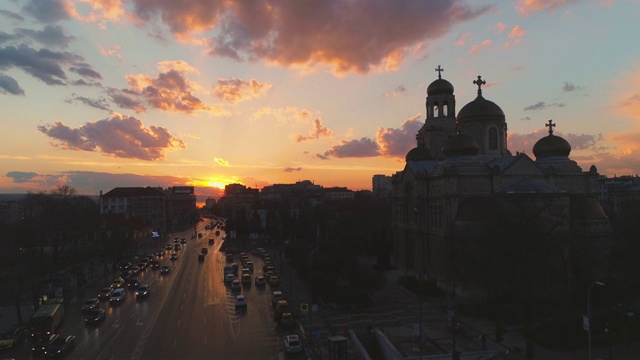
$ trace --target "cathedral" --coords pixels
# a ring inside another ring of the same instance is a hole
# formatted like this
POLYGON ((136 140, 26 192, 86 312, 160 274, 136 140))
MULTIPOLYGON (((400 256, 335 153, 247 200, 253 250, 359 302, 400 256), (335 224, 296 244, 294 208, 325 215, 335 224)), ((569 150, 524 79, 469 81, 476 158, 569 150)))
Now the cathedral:
POLYGON ((565 139, 554 134, 555 123, 550 119, 545 125, 549 134, 537 141, 533 148, 534 159, 523 153, 508 151, 506 116, 500 106, 484 97, 482 86, 486 83, 480 75, 472 82, 477 88, 477 97, 457 111, 453 85, 441 76, 442 68, 437 66, 438 78, 427 87, 425 124, 416 135, 416 146, 407 153, 405 168, 393 175, 392 245, 395 264, 453 296, 458 295, 485 293, 498 286, 508 286, 510 282, 527 281, 549 295, 570 290, 596 278, 607 276, 611 231, 609 221, 597 200, 598 173, 594 165, 586 172, 570 158, 571 146, 565 139))

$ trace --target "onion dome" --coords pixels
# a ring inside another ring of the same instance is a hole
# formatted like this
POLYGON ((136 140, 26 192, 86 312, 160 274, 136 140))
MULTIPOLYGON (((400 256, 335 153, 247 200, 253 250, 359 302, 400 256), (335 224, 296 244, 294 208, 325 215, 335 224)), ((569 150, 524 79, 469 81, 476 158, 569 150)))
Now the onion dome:
POLYGON ((564 138, 553 135, 553 128, 555 126, 550 119, 545 126, 549 128, 549 135, 537 141, 533 148, 533 152, 536 158, 541 158, 555 156, 561 156, 568 157, 571 151, 571 147, 569 143, 564 138))
POLYGON ((456 134, 458 135, 451 136, 446 140, 442 148, 442 153, 446 156, 462 156, 466 155, 470 156, 474 156, 478 154, 480 148, 478 144, 469 136, 464 134, 456 134))
POLYGON ((409 151, 406 156, 406 160, 407 162, 412 161, 431 160, 435 160, 435 156, 434 158, 427 147, 421 146, 417 146, 409 151))
POLYGON ((481 76, 478 76, 478 79, 472 82, 478 86, 478 95, 475 100, 465 105, 459 112, 457 118, 457 122, 479 121, 485 120, 495 120, 496 118, 505 119, 505 115, 502 109, 498 105, 491 101, 485 99, 482 95, 481 86, 487 83, 486 81, 481 79, 481 76))
POLYGON ((431 96, 434 95, 452 95, 454 92, 454 88, 452 84, 448 81, 441 78, 441 72, 445 70, 438 65, 438 68, 434 69, 438 72, 438 78, 429 85, 427 89, 427 95, 431 96))

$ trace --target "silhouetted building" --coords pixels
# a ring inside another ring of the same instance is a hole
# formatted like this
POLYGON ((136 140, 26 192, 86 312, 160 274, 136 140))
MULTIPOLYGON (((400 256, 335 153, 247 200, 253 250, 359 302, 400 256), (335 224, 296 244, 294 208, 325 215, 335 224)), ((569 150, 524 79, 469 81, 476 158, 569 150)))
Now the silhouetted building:
POLYGON ((379 174, 373 176, 372 181, 372 192, 375 197, 391 197, 393 192, 392 181, 392 177, 379 174))
POLYGON ((539 248, 547 248, 549 256, 542 265, 552 280, 548 285, 553 291, 576 281, 597 277, 606 272, 606 262, 611 231, 608 220, 597 200, 597 182, 599 176, 594 166, 584 172, 570 157, 571 146, 566 140, 553 134, 554 123, 547 121, 548 135, 539 140, 533 148, 535 161, 523 153, 512 154, 507 147, 507 124, 505 114, 499 106, 483 97, 482 86, 486 83, 479 75, 473 83, 478 87, 476 99, 465 105, 456 116, 454 86, 439 75, 427 88, 425 125, 416 134, 417 146, 407 153, 405 169, 393 175, 393 244, 395 260, 399 266, 416 271, 451 294, 480 291, 478 282, 473 280, 474 266, 482 266, 482 261, 503 250, 492 247, 498 237, 511 242, 530 240, 539 248))
POLYGON ((117 187, 104 194, 101 194, 99 203, 101 214, 124 214, 128 216, 138 216, 145 219, 155 230, 159 230, 164 237, 167 231, 166 220, 167 222, 167 197, 161 188, 143 187, 117 187))

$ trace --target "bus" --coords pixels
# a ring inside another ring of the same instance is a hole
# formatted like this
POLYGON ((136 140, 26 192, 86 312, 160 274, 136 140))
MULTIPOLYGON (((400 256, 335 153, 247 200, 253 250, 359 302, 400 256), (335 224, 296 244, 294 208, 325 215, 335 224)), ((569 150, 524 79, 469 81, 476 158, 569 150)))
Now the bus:
POLYGON ((54 333, 61 323, 64 315, 64 307, 63 303, 54 299, 50 299, 42 305, 38 309, 31 317, 32 336, 45 336, 47 337, 54 333))

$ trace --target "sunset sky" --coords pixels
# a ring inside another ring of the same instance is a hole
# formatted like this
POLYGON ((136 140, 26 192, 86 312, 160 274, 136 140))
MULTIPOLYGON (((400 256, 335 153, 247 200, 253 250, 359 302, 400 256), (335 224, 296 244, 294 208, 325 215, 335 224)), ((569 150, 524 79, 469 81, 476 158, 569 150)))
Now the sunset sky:
POLYGON ((227 183, 240 183, 250 187, 309 180, 325 187, 342 186, 353 190, 370 189, 373 174, 391 175, 404 167, 406 153, 416 145, 415 135, 424 122, 426 87, 437 78, 436 66, 445 68, 442 76, 454 85, 458 110, 477 96, 473 81, 480 74, 487 82, 482 95, 502 107, 508 122, 508 149, 531 155, 534 142, 547 134, 544 125, 551 118, 557 125, 554 132, 572 144, 571 157, 586 171, 594 164, 602 175, 637 175, 640 167, 640 0, 518 0, 514 1, 384 0, 190 0, 5 0, 0 3, 0 194, 50 190, 65 183, 90 196, 121 186, 162 186, 195 185, 199 194, 214 194, 227 183))

